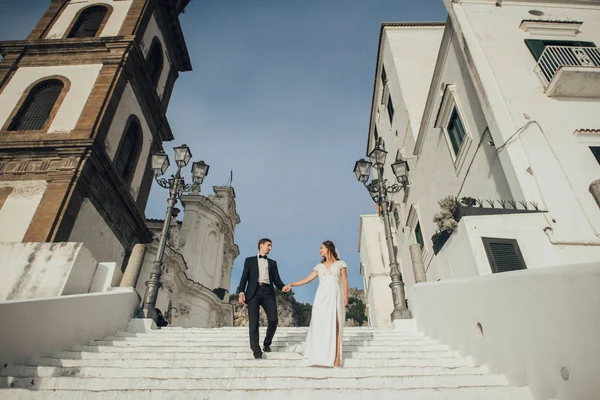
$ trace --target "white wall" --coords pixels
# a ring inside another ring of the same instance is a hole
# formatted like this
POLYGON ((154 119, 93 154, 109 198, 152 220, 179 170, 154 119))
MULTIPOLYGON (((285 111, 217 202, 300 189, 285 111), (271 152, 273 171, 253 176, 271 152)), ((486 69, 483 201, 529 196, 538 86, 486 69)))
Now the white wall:
POLYGON ((463 217, 459 223, 458 228, 450 237, 438 254, 427 268, 428 281, 492 274, 491 267, 481 237, 516 239, 528 269, 557 266, 568 264, 580 264, 600 259, 600 247, 580 245, 561 246, 553 245, 543 231, 548 224, 548 216, 541 213, 521 214, 474 216, 463 217))
POLYGON ((3 322, 0 326, 0 363, 22 363, 37 356, 48 356, 58 350, 68 350, 77 345, 83 345, 117 331, 125 330, 130 319, 138 305, 138 296, 131 288, 122 288, 112 292, 55 297, 46 299, 16 301, 0 303, 0 318, 3 322))
POLYGON ((96 268, 97 263, 90 252, 80 243, 12 243, 0 242, 0 258, 2 262, 2 280, 0 280, 0 300, 7 300, 39 298, 82 293, 88 293, 96 268))
POLYGON ((104 0, 100 1, 94 0, 79 0, 75 1, 71 0, 47 34, 46 39, 60 39, 69 32, 66 31, 70 27, 78 12, 83 9, 93 5, 108 5, 112 7, 113 11, 99 36, 103 37, 118 36, 123 23, 133 1, 131 0, 104 0))
POLYGON ((157 87, 157 93, 159 98, 162 99, 166 84, 171 64, 167 49, 167 46, 161 31, 154 15, 153 14, 144 33, 141 44, 142 50, 145 57, 147 58, 154 36, 158 38, 162 46, 164 63, 160 78, 157 87))
POLYGON ((12 187, 13 189, 3 205, 0 209, 0 242, 21 242, 25 235, 40 203, 46 189, 47 185, 46 181, 6 181, 0 183, 0 187, 12 187))
POLYGON ((111 160, 115 160, 117 150, 125 128, 127 121, 131 115, 135 115, 139 119, 143 133, 142 142, 142 147, 130 188, 131 193, 134 199, 137 199, 142 181, 150 150, 153 137, 132 87, 130 83, 127 83, 112 121, 105 141, 105 148, 111 160))
POLYGON ((99 74, 103 64, 91 64, 87 65, 30 67, 19 67, 15 74, 5 87, 0 97, 0 126, 4 125, 24 93, 30 85, 42 78, 57 75, 67 78, 71 83, 70 88, 49 128, 48 133, 56 133, 69 132, 74 129, 99 74))
POLYGON ((363 266, 363 275, 365 282, 365 296, 368 306, 369 325, 374 327, 391 326, 391 314, 393 310, 393 304, 391 292, 389 285, 391 283, 389 261, 383 223, 380 217, 376 215, 361 215, 361 228, 359 242, 359 249, 361 262, 363 266))
MULTIPOLYGON (((438 229, 432 219, 439 208, 437 201, 449 195, 468 196, 480 198, 505 199, 513 198, 503 170, 494 148, 486 144, 490 137, 485 131, 488 125, 471 79, 467 72, 457 39, 451 32, 446 32, 446 46, 441 49, 440 58, 442 63, 435 77, 429 75, 429 83, 423 73, 433 74, 433 66, 424 64, 438 56, 441 34, 441 28, 421 29, 385 28, 386 33, 381 60, 385 65, 395 109, 394 122, 390 129, 387 111, 382 110, 378 129, 380 136, 384 137, 391 164, 398 148, 402 150, 405 158, 409 159, 409 173, 410 187, 407 198, 404 191, 392 196, 392 200, 401 205, 398 232, 395 238, 406 283, 410 286, 413 282, 412 260, 407 246, 415 242, 414 229, 418 220, 421 226, 425 247, 423 252, 426 269, 434 256, 431 237, 438 229), (470 144, 466 144, 464 160, 455 166, 455 161, 444 132, 434 126, 443 97, 442 85, 453 85, 456 101, 461 112, 463 122, 470 135, 470 144), (425 107, 423 96, 432 84, 440 87, 434 100, 434 105, 422 121, 418 115, 425 107), (427 125, 427 132, 419 155, 414 157, 415 139, 422 123, 427 125), (417 218, 408 221, 412 207, 417 218), (413 61, 417 54, 424 61, 413 61), (419 79, 412 79, 415 74, 419 79), (482 139, 482 146, 477 146, 482 139)), ((396 181, 388 165, 384 174, 389 181, 396 181)), ((443 273, 436 273, 427 278, 443 279, 443 273)), ((382 84, 378 79, 378 92, 380 97, 382 84)), ((380 104, 380 98, 376 97, 376 103, 380 104)))
POLYGON ((597 399, 600 388, 600 381, 597 376, 600 356, 600 320, 597 316, 600 302, 600 263, 580 266, 573 265, 528 270, 439 282, 417 284, 410 289, 412 311, 419 330, 459 351, 462 356, 472 356, 476 364, 487 364, 492 372, 505 374, 512 385, 528 385, 537 400, 588 400, 597 399), (483 335, 477 333, 477 324, 481 324, 483 335))
MULTIPOLYGON (((393 65, 394 74, 387 73, 388 79, 394 80, 392 95, 396 101, 401 96, 406 107, 407 114, 414 141, 418 132, 423 113, 428 91, 431 81, 444 28, 442 25, 434 27, 386 27, 384 31, 386 45, 384 55, 384 60, 393 65)), ((400 124, 406 124, 405 120, 400 124)))
POLYGON ((83 202, 68 240, 71 242, 83 242, 98 262, 115 262, 120 266, 123 260, 125 253, 124 247, 87 197, 83 202))
MULTIPOLYGON (((591 41, 600 46, 600 7, 590 2, 578 5, 570 2, 568 6, 550 3, 533 5, 514 2, 497 7, 492 3, 463 2, 459 5, 453 4, 450 9, 465 35, 474 66, 482 80, 480 90, 489 101, 487 112, 497 121, 498 127, 494 132, 496 145, 501 145, 521 127, 530 121, 536 122, 523 131, 503 152, 513 152, 513 161, 521 177, 513 186, 520 186, 521 190, 537 192, 556 222, 552 224, 556 240, 593 240, 597 242, 600 230, 600 210, 588 191, 589 184, 600 176, 600 167, 591 154, 587 144, 581 143, 573 133, 580 128, 599 128, 600 99, 558 99, 545 96, 542 84, 534 72, 535 62, 523 40, 528 38, 591 41), (575 37, 559 34, 541 37, 519 29, 522 20, 534 18, 528 12, 533 9, 544 12, 542 19, 558 21, 584 21, 575 37), (525 172, 529 167, 533 174, 525 172)), ((600 145, 600 137, 596 136, 594 142, 600 145)))

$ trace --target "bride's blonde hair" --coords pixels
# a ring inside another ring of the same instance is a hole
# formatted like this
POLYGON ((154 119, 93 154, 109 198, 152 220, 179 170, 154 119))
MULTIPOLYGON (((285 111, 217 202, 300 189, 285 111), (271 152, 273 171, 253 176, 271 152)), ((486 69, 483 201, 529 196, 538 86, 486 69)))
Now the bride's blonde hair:
MULTIPOLYGON (((322 244, 328 249, 329 253, 336 261, 340 259, 336 248, 333 242, 328 240, 328 241, 323 242, 322 244)), ((321 261, 323 264, 326 260, 326 257, 323 257, 321 261)))

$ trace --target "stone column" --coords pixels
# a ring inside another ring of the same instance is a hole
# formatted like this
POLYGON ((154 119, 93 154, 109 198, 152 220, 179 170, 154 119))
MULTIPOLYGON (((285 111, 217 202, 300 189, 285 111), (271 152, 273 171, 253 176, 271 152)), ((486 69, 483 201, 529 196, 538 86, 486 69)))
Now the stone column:
POLYGON ((144 256, 146 251, 146 246, 143 244, 136 244, 133 249, 131 254, 125 271, 123 277, 121 281, 120 287, 131 287, 136 288, 137 282, 141 269, 144 260, 144 256))
POLYGON ((425 282, 427 281, 422 254, 421 244, 416 243, 409 245, 409 249, 416 283, 425 282))

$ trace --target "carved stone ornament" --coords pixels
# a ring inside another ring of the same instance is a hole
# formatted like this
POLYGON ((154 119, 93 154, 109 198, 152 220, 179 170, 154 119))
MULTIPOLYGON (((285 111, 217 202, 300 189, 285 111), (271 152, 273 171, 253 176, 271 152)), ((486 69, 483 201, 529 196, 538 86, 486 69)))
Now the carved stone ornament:
POLYGON ((11 196, 22 196, 27 197, 36 195, 43 194, 46 189, 47 185, 47 181, 6 181, 4 182, 0 182, 0 188, 5 187, 12 187, 13 191, 11 192, 11 196))
POLYGON ((179 312, 178 313, 181 317, 187 316, 190 314, 191 310, 191 305, 190 305, 187 303, 180 303, 178 307, 179 312))

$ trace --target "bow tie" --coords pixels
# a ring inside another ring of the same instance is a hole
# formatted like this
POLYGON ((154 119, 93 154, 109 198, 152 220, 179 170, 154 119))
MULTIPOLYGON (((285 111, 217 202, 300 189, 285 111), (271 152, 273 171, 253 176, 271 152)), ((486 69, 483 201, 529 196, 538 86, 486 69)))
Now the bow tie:
POLYGON ((267 259, 267 256, 265 256, 259 255, 259 258, 267 259))

